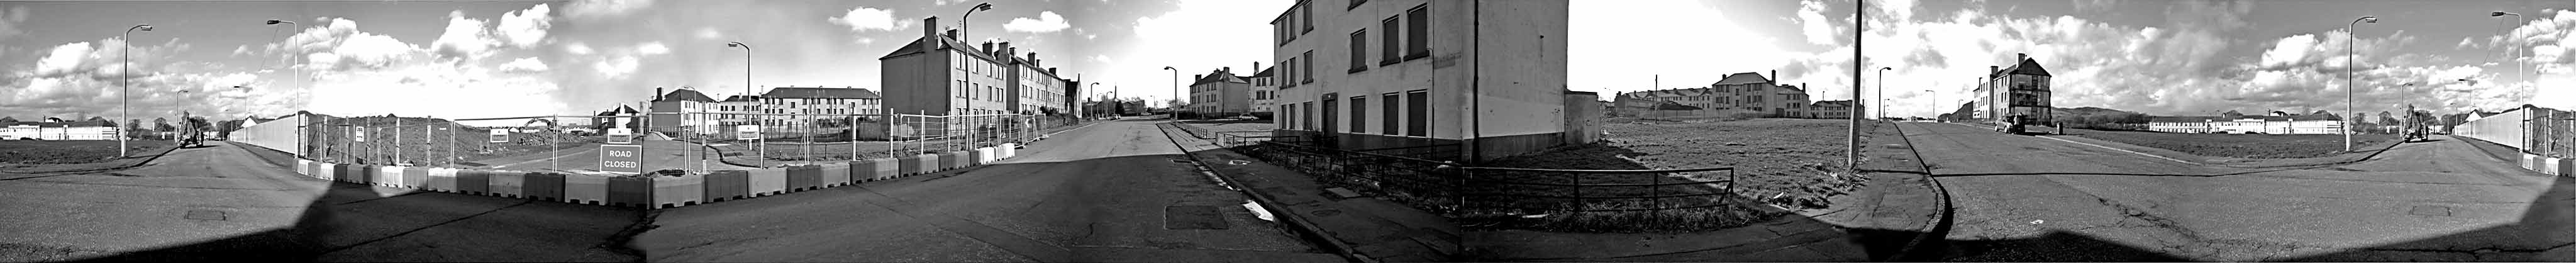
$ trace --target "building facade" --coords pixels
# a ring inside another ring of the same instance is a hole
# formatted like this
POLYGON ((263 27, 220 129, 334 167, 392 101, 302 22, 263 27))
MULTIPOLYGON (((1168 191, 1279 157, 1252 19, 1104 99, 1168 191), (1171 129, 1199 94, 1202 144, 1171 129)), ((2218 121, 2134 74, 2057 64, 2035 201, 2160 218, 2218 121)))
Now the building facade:
POLYGON ((2021 123, 2050 123, 2053 119, 2053 107, 2051 101, 2051 75, 2034 60, 2023 54, 2017 54, 2010 67, 2001 69, 1991 66, 1985 81, 1972 90, 1979 96, 1974 105, 1980 106, 1975 114, 1977 121, 1992 124, 2021 123))
MULTIPOLYGON (((1261 68, 1256 73, 1246 79, 1250 86, 1251 111, 1259 115, 1268 115, 1276 111, 1277 98, 1279 85, 1273 76, 1273 68, 1261 68)), ((1275 118, 1270 116, 1264 116, 1264 118, 1275 118)), ((1260 63, 1254 63, 1257 68, 1260 63)))
POLYGON ((1056 69, 1043 67, 1035 52, 1026 53, 1024 58, 1007 42, 970 45, 960 41, 954 28, 942 32, 937 17, 924 18, 921 37, 879 58, 881 67, 882 100, 887 111, 897 114, 950 115, 994 114, 1040 114, 1050 109, 1061 111, 1071 108, 1072 85, 1056 75, 1056 69))
POLYGON ((800 125, 833 124, 846 125, 852 122, 851 115, 861 115, 862 121, 878 119, 875 115, 882 114, 882 106, 879 94, 871 90, 856 88, 794 87, 781 87, 771 89, 756 98, 760 102, 762 113, 769 114, 799 114, 787 116, 770 116, 762 121, 762 125, 800 125))
POLYGON ((1813 109, 1808 117, 1822 119, 1846 119, 1855 117, 1854 113, 1864 112, 1865 105, 1856 105, 1850 100, 1832 100, 1828 101, 1820 101, 1812 103, 1810 107, 1813 109))
POLYGON ((1797 85, 1779 85, 1776 81, 1777 74, 1775 70, 1771 79, 1757 73, 1749 72, 1731 74, 1707 87, 1684 89, 1656 90, 1621 93, 1614 98, 1613 104, 1624 110, 1649 110, 1660 104, 1669 103, 1697 107, 1704 111, 1722 115, 1733 115, 1740 114, 1779 118, 1806 118, 1814 115, 1810 113, 1811 103, 1808 93, 1797 85))
POLYGON ((24 139, 47 140, 115 140, 119 134, 115 123, 104 121, 62 121, 55 119, 47 122, 19 122, 0 127, 0 140, 17 140, 24 139))
POLYGON ((719 116, 711 114, 680 114, 684 113, 704 113, 719 112, 719 102, 708 96, 689 87, 683 87, 666 93, 658 92, 647 108, 649 123, 653 131, 674 132, 686 130, 694 134, 710 134, 721 130, 716 121, 719 116))
POLYGON ((1276 115, 1277 135, 1306 137, 1317 145, 1355 150, 1407 147, 1455 147, 1435 154, 1447 159, 1478 161, 1538 151, 1561 144, 1566 131, 1567 1, 1304 0, 1298 2, 1273 20, 1275 76, 1279 83, 1276 115))
POLYGON ((750 113, 762 113, 766 111, 758 96, 734 95, 717 102, 718 113, 728 113, 719 115, 716 119, 719 125, 759 125, 761 117, 750 113))
POLYGON ((1190 85, 1190 100, 1187 109, 1205 116, 1231 116, 1249 112, 1252 108, 1251 84, 1248 77, 1235 75, 1229 67, 1223 67, 1206 74, 1193 76, 1194 81, 1190 85))
POLYGON ((2151 118, 2147 128, 2152 131, 2175 133, 2231 133, 2254 134, 2339 134, 2345 123, 2331 116, 2317 115, 2287 116, 2277 114, 2269 116, 2245 116, 2233 119, 2217 116, 2172 116, 2151 118))

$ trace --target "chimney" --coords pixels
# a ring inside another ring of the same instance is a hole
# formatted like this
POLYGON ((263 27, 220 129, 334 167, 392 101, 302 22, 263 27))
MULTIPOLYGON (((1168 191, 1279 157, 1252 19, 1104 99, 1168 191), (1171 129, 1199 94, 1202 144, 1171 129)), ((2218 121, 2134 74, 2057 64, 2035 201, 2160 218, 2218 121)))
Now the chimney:
POLYGON ((657 87, 655 92, 653 95, 653 101, 659 102, 663 100, 663 94, 665 94, 664 87, 657 87))
POLYGON ((1999 67, 1990 65, 1989 68, 1989 75, 1991 76, 2000 72, 1999 67))
POLYGON ((2027 59, 2026 53, 2015 53, 2017 54, 2016 59, 2012 62, 2016 64, 2017 64, 2021 62, 2022 61, 2027 59))
POLYGON ((999 49, 994 51, 1007 51, 1005 52, 1000 52, 996 57, 1004 58, 1008 58, 1012 54, 1017 53, 1016 49, 1011 47, 1010 42, 1000 42, 998 45, 999 49))
POLYGON ((1049 67, 1048 70, 1047 70, 1050 75, 1054 75, 1058 73, 1057 68, 1051 67, 1049 67))
POLYGON ((953 39, 957 38, 957 30, 952 28, 953 29, 947 29, 945 33, 944 37, 948 39, 953 39))
POLYGON ((922 39, 924 46, 930 49, 938 49, 939 36, 938 18, 935 16, 923 18, 922 39))
POLYGON ((1261 63, 1262 62, 1256 61, 1254 61, 1250 70, 1258 71, 1263 69, 1260 67, 1261 63))
POLYGON ((1769 79, 1771 84, 1775 86, 1777 85, 1777 81, 1780 77, 1776 69, 1770 71, 1769 79))
POLYGON ((1230 67, 1221 67, 1219 71, 1220 72, 1224 72, 1228 74, 1228 75, 1232 75, 1232 70, 1231 72, 1230 67))
POLYGON ((976 51, 985 54, 990 54, 994 47, 994 42, 982 42, 980 46, 981 48, 976 51))

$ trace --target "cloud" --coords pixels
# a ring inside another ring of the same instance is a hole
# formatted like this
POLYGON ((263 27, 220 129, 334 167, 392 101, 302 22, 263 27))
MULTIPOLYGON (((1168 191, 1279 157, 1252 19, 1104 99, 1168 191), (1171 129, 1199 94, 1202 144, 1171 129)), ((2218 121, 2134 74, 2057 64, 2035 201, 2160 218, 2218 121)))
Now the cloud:
POLYGON ((70 73, 84 67, 84 64, 93 59, 89 57, 94 49, 89 42, 75 42, 54 47, 48 54, 37 62, 35 74, 42 75, 56 75, 70 73))
POLYGON ((1053 32, 1065 29, 1070 27, 1069 23, 1061 16, 1051 11, 1043 11, 1037 19, 1023 18, 1016 18, 1003 25, 1007 31, 1016 32, 1029 32, 1034 33, 1053 32))
POLYGON ((1815 0, 1801 1, 1801 8, 1796 12, 1797 21, 1802 27, 1802 32, 1809 43, 1821 45, 1832 45, 1836 43, 1836 39, 1841 33, 1835 29, 1833 22, 1842 19, 1829 19, 1821 13, 1827 8, 1823 2, 1815 0))
POLYGON ((595 50, 586 44, 579 42, 573 42, 565 45, 564 44, 565 52, 575 55, 587 55, 595 53, 595 50))
POLYGON ((668 54, 671 50, 665 45, 658 41, 653 42, 649 42, 637 45, 636 49, 639 54, 646 55, 655 55, 668 54))
POLYGON ((491 49, 500 45, 499 41, 491 38, 489 33, 484 29, 485 21, 466 18, 461 10, 449 13, 449 21, 443 33, 430 44, 435 53, 444 56, 456 58, 478 58, 488 55, 491 49))
POLYGON ((539 4, 529 9, 514 11, 504 14, 494 31, 513 46, 521 48, 530 48, 541 42, 547 35, 552 26, 549 6, 545 4, 539 4))
POLYGON ((619 56, 614 58, 595 62, 592 66, 600 76, 613 79, 620 78, 630 75, 638 71, 639 65, 639 59, 633 56, 619 56))
POLYGON ((536 73, 548 71, 549 67, 544 63, 534 58, 521 58, 503 64, 499 66, 503 73, 536 73))
POLYGON ((21 24, 28 20, 30 12, 27 6, 12 6, 5 9, 0 9, 0 38, 11 38, 26 33, 25 29, 21 28, 21 24))
MULTIPOLYGON (((176 40, 159 44, 134 46, 131 51, 131 82, 126 81, 126 42, 111 38, 62 44, 48 49, 39 57, 32 58, 34 67, 13 68, 0 74, 0 85, 12 88, 0 88, 0 112, 24 120, 51 116, 73 118, 79 115, 116 117, 126 99, 131 98, 133 118, 142 119, 174 115, 182 111, 204 114, 221 114, 225 107, 249 107, 235 114, 248 113, 255 109, 279 110, 293 107, 290 102, 267 99, 270 93, 241 91, 230 87, 236 86, 267 87, 253 75, 243 72, 221 72, 203 71, 203 63, 174 61, 169 58, 190 48, 176 40)), ((27 62, 8 61, 0 64, 18 64, 27 62)))
POLYGON ((565 16, 570 18, 586 20, 617 18, 640 11, 652 6, 655 2, 646 0, 577 0, 565 5, 565 16))
POLYGON ((700 39, 707 40, 721 39, 724 35, 719 31, 712 27, 702 27, 694 32, 694 36, 700 39))
POLYGON ((833 24, 849 27, 851 32, 860 32, 884 30, 898 30, 907 28, 912 24, 908 21, 895 19, 891 11, 887 10, 864 7, 857 7, 847 11, 841 16, 826 19, 833 24))

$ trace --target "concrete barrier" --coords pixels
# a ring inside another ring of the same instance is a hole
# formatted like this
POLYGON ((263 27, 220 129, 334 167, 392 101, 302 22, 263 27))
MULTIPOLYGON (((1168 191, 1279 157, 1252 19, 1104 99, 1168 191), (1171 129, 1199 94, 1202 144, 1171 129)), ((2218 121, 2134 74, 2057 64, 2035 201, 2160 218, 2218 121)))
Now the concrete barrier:
POLYGON ((318 179, 338 181, 338 177, 345 168, 338 164, 317 162, 317 166, 315 172, 314 177, 318 179))
POLYGON ((403 170, 408 167, 400 166, 378 166, 375 170, 374 176, 369 180, 371 185, 386 187, 393 187, 398 188, 403 187, 399 184, 403 181, 403 170))
POLYGON ((673 208, 681 206, 695 205, 706 202, 704 198, 706 191, 704 176, 684 176, 678 177, 658 176, 653 178, 652 183, 653 191, 650 196, 655 203, 654 208, 673 208))
POLYGON ((967 152, 970 157, 967 165, 979 165, 989 163, 994 159, 996 152, 990 147, 985 147, 981 148, 976 148, 967 152))
POLYGON ((756 197, 773 195, 785 193, 786 187, 786 168, 761 168, 750 171, 749 181, 750 191, 752 196, 756 197))
POLYGON ((406 188, 419 189, 427 187, 430 175, 429 170, 432 168, 424 167, 405 167, 401 172, 401 185, 406 188))
POLYGON ((2536 171, 2539 170, 2538 164, 2540 160, 2537 155, 2527 153, 2523 153, 2520 162, 2521 167, 2527 170, 2532 170, 2536 171))
POLYGON ((952 151, 941 154, 940 158, 943 166, 939 169, 942 171, 952 170, 967 167, 972 165, 971 160, 972 157, 971 150, 959 150, 957 151, 952 151))
POLYGON ((458 191, 457 182, 457 175, 460 169, 444 168, 433 168, 427 170, 427 177, 423 184, 423 188, 433 191, 454 193, 458 191))
POLYGON ((526 195, 525 190, 525 174, 520 172, 502 171, 493 171, 489 173, 489 192, 493 196, 497 196, 513 198, 521 198, 526 195))
POLYGON ((296 173, 301 176, 312 177, 314 168, 312 160, 302 159, 297 159, 295 165, 296 173))
POLYGON ((1017 143, 1006 143, 996 149, 1000 152, 998 159, 1006 159, 1016 157, 1017 151, 1021 144, 1017 143))
POLYGON ((796 165, 785 168, 786 183, 785 192, 798 192, 819 189, 822 181, 821 170, 819 166, 811 165, 796 165))
POLYGON ((905 176, 917 174, 927 173, 932 165, 928 165, 929 161, 923 160, 926 158, 936 158, 929 155, 916 155, 912 156, 896 158, 898 171, 898 176, 905 176))
POLYGON ((544 172, 529 172, 524 175, 523 195, 538 201, 560 201, 565 199, 565 175, 561 174, 544 172))
POLYGON ((877 158, 873 159, 861 160, 852 162, 852 171, 859 174, 853 177, 866 181, 870 181, 894 179, 903 175, 898 164, 898 158, 877 158))
POLYGON ((603 205, 607 203, 608 195, 608 177, 598 175, 576 174, 561 174, 564 184, 564 192, 563 201, 569 203, 595 205, 603 205))
POLYGON ((704 181, 705 194, 703 196, 705 202, 715 202, 744 199, 749 197, 749 172, 740 170, 722 170, 709 173, 704 181))
POLYGON ((822 176, 822 187, 835 187, 853 184, 851 166, 846 163, 841 164, 831 164, 819 165, 823 168, 820 172, 822 176))
POLYGON ((654 178, 663 176, 655 176, 651 177, 608 177, 606 183, 606 205, 618 207, 651 208, 654 201, 651 196, 656 190, 653 186, 654 178))
POLYGON ((491 195, 493 191, 492 189, 493 181, 491 177, 496 172, 484 170, 459 170, 456 175, 456 188, 458 192, 471 195, 491 195))
POLYGON ((2550 157, 2545 159, 2542 171, 2546 174, 2553 175, 2570 175, 2570 168, 2576 168, 2569 165, 2569 159, 2553 157, 2550 157))

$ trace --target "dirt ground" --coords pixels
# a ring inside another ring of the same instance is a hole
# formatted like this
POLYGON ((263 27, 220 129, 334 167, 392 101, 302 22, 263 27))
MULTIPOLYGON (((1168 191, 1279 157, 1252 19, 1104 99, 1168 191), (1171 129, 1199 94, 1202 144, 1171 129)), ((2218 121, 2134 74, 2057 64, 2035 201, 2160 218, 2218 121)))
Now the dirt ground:
MULTIPOLYGON (((2083 130, 2075 131, 2075 136, 2171 150, 2202 156, 2268 159, 2289 158, 2306 158, 2330 156, 2344 152, 2344 136, 2337 134, 2306 134, 2284 135, 2258 134, 2199 134, 2132 131, 2083 130)), ((2378 149, 2386 143, 2393 143, 2397 136, 2385 134, 2354 134, 2352 138, 2356 149, 2378 149)))

